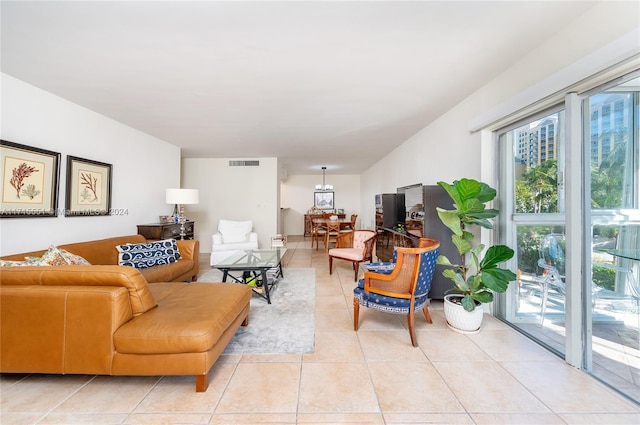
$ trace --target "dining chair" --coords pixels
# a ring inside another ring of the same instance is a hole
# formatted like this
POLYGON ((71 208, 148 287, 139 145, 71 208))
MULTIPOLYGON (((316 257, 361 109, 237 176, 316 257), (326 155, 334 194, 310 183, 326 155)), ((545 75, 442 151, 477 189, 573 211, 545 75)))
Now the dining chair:
POLYGON ((353 213, 350 217, 350 223, 347 224, 341 227, 341 232, 344 233, 355 231, 356 227, 356 223, 358 215, 353 213))
POLYGON ((330 275, 332 274, 333 262, 334 259, 348 261, 352 263, 355 274, 354 281, 357 281, 359 270, 359 263, 368 261, 372 261, 373 252, 376 239, 376 232, 369 230, 359 230, 340 234, 337 238, 336 247, 329 250, 329 269, 330 275))
POLYGON ((335 245, 337 238, 340 234, 340 229, 341 223, 337 221, 327 221, 326 226, 326 234, 324 235, 325 245, 325 250, 328 251, 331 243, 335 245))
POLYGON ((327 232, 326 226, 319 223, 315 223, 312 221, 311 225, 312 247, 312 249, 315 241, 317 251, 319 248, 319 240, 322 239, 325 244, 325 236, 327 232))
POLYGON ((359 310, 361 305, 365 307, 388 313, 406 315, 412 346, 417 347, 418 343, 415 331, 415 312, 422 310, 428 323, 433 323, 428 308, 428 294, 430 290, 440 246, 439 240, 431 240, 430 245, 420 248, 413 248, 397 247, 397 259, 392 270, 389 274, 385 274, 366 271, 354 291, 354 330, 357 331, 359 326, 359 310))

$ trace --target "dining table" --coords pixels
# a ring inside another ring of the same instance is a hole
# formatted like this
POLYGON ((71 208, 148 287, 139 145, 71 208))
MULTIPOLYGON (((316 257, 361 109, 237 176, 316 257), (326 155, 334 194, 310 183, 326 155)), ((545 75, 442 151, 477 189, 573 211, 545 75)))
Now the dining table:
MULTIPOLYGON (((312 220, 314 225, 325 225, 328 223, 336 223, 336 222, 340 224, 340 231, 346 230, 346 229, 351 227, 351 220, 347 218, 339 218, 333 220, 329 218, 316 218, 312 220)), ((330 234, 326 233, 323 239, 326 251, 329 247, 329 235, 330 234)), ((313 246, 313 241, 312 244, 313 246)))
POLYGON ((341 229, 352 226, 351 225, 351 220, 348 218, 340 218, 333 220, 329 218, 317 218, 313 219, 313 224, 321 224, 319 225, 325 224, 325 225, 329 222, 339 222, 340 224, 341 229))

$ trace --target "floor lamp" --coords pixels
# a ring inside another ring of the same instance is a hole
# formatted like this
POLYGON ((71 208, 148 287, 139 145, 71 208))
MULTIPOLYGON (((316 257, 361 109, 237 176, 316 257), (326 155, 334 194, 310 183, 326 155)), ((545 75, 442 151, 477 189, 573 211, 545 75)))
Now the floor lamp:
POLYGON ((184 213, 184 205, 191 204, 199 204, 199 191, 196 189, 188 189, 170 188, 166 190, 166 203, 175 205, 179 212, 178 221, 180 224, 180 239, 184 240, 186 234, 185 231, 185 225, 186 219, 184 213))

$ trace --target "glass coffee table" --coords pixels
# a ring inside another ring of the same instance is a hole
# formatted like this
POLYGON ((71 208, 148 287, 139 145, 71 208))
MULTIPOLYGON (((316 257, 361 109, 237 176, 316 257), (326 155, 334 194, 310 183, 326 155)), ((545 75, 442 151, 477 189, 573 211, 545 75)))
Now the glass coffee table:
POLYGON ((263 288, 263 293, 252 287, 253 292, 266 299, 269 304, 271 304, 270 295, 270 290, 277 282, 279 277, 283 277, 283 272, 281 262, 282 258, 286 252, 286 248, 243 250, 236 253, 219 263, 211 266, 223 272, 222 282, 226 282, 229 276, 236 282, 246 284, 255 284, 257 288, 263 288))

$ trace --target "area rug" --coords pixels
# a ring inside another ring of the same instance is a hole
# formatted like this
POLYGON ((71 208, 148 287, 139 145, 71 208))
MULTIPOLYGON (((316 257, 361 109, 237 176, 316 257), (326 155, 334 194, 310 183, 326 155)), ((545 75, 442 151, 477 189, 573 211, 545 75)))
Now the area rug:
MULTIPOLYGON (((314 351, 315 323, 315 268, 284 268, 284 274, 270 290, 271 304, 257 294, 253 294, 250 304, 249 325, 240 327, 223 352, 225 354, 309 353, 314 351)), ((212 269, 201 276, 197 282, 222 282, 222 273, 216 269, 212 269)))

